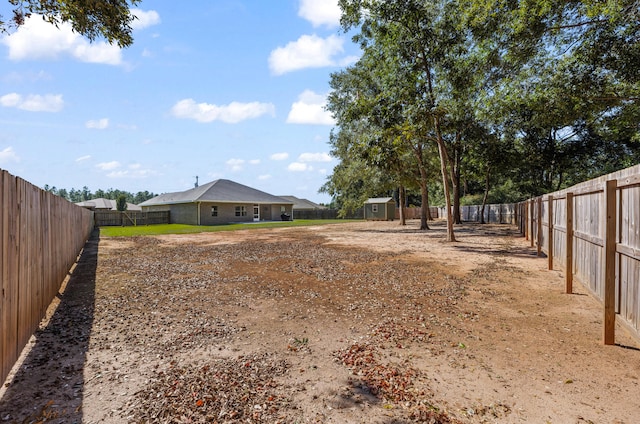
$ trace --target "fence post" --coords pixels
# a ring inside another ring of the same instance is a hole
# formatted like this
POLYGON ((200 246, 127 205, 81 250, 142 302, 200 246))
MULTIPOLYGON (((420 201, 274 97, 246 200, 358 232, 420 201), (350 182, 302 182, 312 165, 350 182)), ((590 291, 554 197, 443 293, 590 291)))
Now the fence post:
POLYGON ((530 202, 530 234, 531 232, 530 241, 530 246, 533 247, 534 245, 534 219, 535 215, 534 208, 535 203, 533 199, 530 202))
POLYGON ((553 240, 554 229, 553 204, 553 195, 548 195, 548 269, 553 271, 554 238, 553 240))
POLYGON ((574 207, 573 202, 573 193, 567 193, 566 196, 566 258, 565 262, 566 266, 565 272, 566 294, 572 294, 573 274, 573 211, 574 207))
POLYGON ((616 243, 617 239, 616 234, 616 201, 617 179, 606 181, 605 192, 605 202, 606 206, 605 219, 605 253, 604 286, 604 345, 613 345, 615 342, 615 318, 616 320, 615 299, 616 290, 615 283, 615 265, 616 243))
POLYGON ((529 232, 528 215, 529 204, 529 200, 526 200, 524 204, 523 225, 525 240, 529 240, 529 236, 530 236, 529 232))
POLYGON ((541 257, 542 251, 542 196, 540 196, 537 200, 537 255, 541 257))

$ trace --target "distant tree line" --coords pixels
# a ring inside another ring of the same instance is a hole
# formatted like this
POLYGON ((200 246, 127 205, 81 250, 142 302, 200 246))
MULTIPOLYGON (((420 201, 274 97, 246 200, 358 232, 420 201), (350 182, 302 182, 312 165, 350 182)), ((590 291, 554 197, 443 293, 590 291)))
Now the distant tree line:
POLYGON ((74 203, 86 201, 99 198, 103 198, 113 200, 117 200, 120 198, 125 198, 127 203, 137 204, 141 203, 156 196, 156 194, 146 191, 141 191, 134 194, 129 192, 110 188, 106 190, 99 189, 93 192, 86 186, 81 189, 76 189, 72 188, 69 190, 63 188, 59 189, 54 186, 45 185, 43 189, 54 194, 64 198, 74 203))

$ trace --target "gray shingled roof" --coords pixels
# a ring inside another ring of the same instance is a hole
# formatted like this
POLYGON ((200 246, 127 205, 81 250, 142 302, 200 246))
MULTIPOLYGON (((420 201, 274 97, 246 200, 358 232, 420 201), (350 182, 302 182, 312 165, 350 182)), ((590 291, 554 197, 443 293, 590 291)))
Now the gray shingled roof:
MULTIPOLYGON (((103 198, 97 198, 86 201, 81 202, 77 202, 76 205, 88 208, 107 210, 117 210, 117 204, 116 200, 109 199, 103 198)), ((142 209, 137 205, 127 202, 127 211, 139 211, 142 209)))
POLYGON ((307 199, 301 199, 294 196, 278 196, 281 198, 293 202, 293 209, 327 209, 327 207, 318 204, 311 201, 307 199))
POLYGON ((247 186, 225 179, 219 179, 183 192, 167 193, 157 196, 142 203, 138 206, 147 206, 169 204, 175 204, 199 202, 238 203, 273 204, 292 204, 292 202, 247 186))

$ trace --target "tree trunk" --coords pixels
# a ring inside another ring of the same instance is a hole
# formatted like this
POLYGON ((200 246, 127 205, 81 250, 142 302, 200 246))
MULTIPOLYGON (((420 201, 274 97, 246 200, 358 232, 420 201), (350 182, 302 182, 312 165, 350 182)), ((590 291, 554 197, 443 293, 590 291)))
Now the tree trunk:
POLYGON ((421 219, 420 230, 426 230, 430 229, 428 225, 429 210, 428 189, 427 184, 421 180, 420 184, 422 204, 421 209, 421 219))
POLYGON ((460 133, 457 131, 455 138, 455 145, 453 151, 454 156, 451 160, 451 176, 453 192, 453 216, 455 224, 461 224, 460 203, 461 192, 460 187, 461 160, 462 154, 460 151, 460 133))
POLYGON ((487 167, 486 174, 485 183, 485 187, 482 204, 481 211, 480 222, 481 224, 485 224, 484 215, 485 207, 488 197, 488 195, 490 187, 490 167, 487 167))
POLYGON ((451 198, 449 188, 449 181, 447 166, 449 160, 445 142, 442 136, 440 121, 436 107, 436 101, 433 90, 433 85, 430 64, 426 58, 426 52, 423 52, 420 56, 426 77, 430 103, 433 109, 432 116, 434 122, 435 132, 435 140, 437 144, 439 153, 443 186, 445 197, 447 220, 447 241, 452 242, 456 241, 454 232, 453 221, 451 210, 451 198))
POLYGON ((445 143, 442 137, 439 118, 436 114, 434 118, 436 134, 436 140, 438 147, 440 159, 442 179, 445 198, 445 204, 447 220, 447 241, 452 242, 456 241, 454 232, 451 200, 451 196, 449 188, 449 177, 447 167, 448 157, 445 143))
POLYGON ((398 195, 399 209, 400 221, 400 225, 404 226, 406 223, 405 211, 406 195, 405 189, 403 185, 399 185, 398 195))
POLYGON ((423 161, 422 154, 422 150, 421 146, 413 149, 418 161, 420 175, 420 179, 419 183, 421 192, 421 221, 420 230, 426 230, 430 229, 428 225, 429 208, 428 193, 428 178, 426 169, 423 161))

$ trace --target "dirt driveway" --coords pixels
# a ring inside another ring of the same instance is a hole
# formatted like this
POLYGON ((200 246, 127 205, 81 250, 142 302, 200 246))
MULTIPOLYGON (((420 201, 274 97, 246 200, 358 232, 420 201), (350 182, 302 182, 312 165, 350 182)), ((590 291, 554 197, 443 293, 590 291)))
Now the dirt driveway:
POLYGON ((125 422, 183 423, 200 422, 237 423, 640 423, 640 353, 637 342, 622 328, 617 328, 616 346, 602 345, 602 314, 600 304, 577 283, 573 295, 563 294, 564 278, 560 272, 546 270, 547 264, 511 226, 465 225, 457 227, 458 243, 444 243, 444 223, 434 223, 430 231, 420 232, 416 220, 403 227, 392 221, 141 238, 96 238, 89 244, 49 320, 43 323, 0 396, 0 422, 118 423, 125 422))

